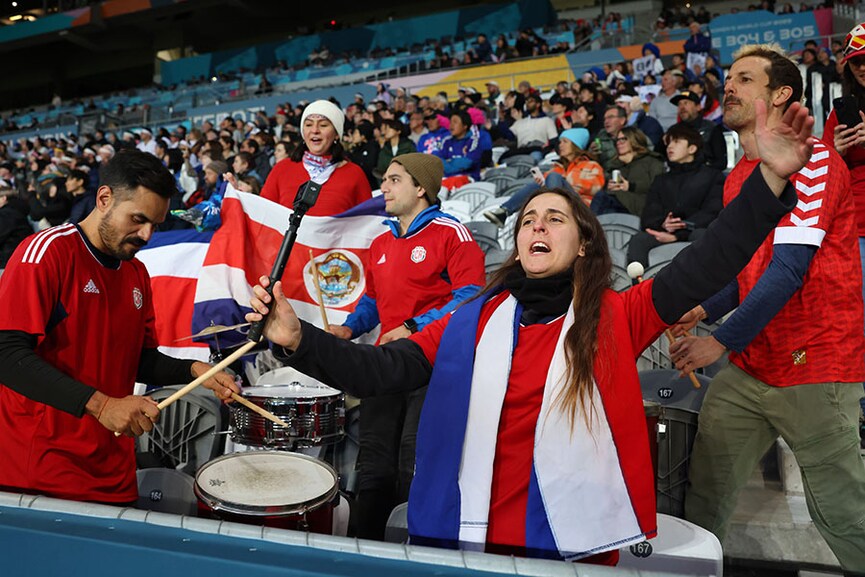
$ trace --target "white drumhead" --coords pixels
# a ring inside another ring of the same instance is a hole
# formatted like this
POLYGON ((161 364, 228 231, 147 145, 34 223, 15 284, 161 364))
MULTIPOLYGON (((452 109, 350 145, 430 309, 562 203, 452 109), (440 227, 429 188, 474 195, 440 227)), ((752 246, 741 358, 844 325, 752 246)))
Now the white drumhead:
POLYGON ((311 384, 292 383, 278 385, 247 387, 243 389, 243 396, 248 397, 281 398, 292 399, 325 397, 335 395, 339 395, 340 391, 322 384, 311 384))
POLYGON ((254 451, 224 456, 204 465, 196 475, 196 486, 216 502, 255 507, 279 507, 290 508, 296 505, 315 501, 325 496, 335 487, 336 478, 332 469, 312 458, 283 452, 254 451))
POLYGON ((254 382, 255 386, 265 386, 284 385, 296 383, 307 386, 325 386, 314 378, 310 377, 291 367, 282 367, 263 374, 254 382))

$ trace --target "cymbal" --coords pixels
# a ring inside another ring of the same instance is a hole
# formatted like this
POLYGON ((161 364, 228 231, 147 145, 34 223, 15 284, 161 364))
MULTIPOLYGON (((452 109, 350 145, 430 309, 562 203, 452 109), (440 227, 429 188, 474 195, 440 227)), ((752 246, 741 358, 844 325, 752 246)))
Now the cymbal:
POLYGON ((212 325, 195 334, 177 339, 173 342, 177 342, 220 333, 239 329, 250 325, 250 323, 243 323, 229 326, 219 325, 212 325))

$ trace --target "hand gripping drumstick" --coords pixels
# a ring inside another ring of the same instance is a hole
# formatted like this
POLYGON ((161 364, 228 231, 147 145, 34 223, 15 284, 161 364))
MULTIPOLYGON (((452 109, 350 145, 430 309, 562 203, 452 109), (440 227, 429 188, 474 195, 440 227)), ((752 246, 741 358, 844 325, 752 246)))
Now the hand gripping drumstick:
MULTIPOLYGON (((701 385, 694 372, 695 371, 688 371, 687 375, 691 381, 694 387, 698 389, 701 388, 701 385)), ((666 329, 665 334, 670 342, 672 343, 676 341, 675 337, 670 329, 666 329)))
MULTIPOLYGON (((160 411, 164 410, 168 406, 187 394, 211 377, 222 370, 229 365, 242 356, 257 343, 250 341, 242 346, 233 353, 188 384, 160 402, 157 406, 160 411)), ((267 419, 281 426, 288 428, 288 424, 267 410, 249 401, 236 393, 232 392, 231 398, 267 419)), ((115 431, 115 436, 120 436, 121 433, 115 431)))
MULTIPOLYGON (((297 232, 301 221, 306 212, 315 204, 321 188, 319 184, 309 181, 300 186, 294 201, 292 214, 289 218, 289 225, 277 255, 269 278, 270 282, 266 290, 272 296, 273 287, 276 281, 281 279, 289 257, 297 236, 297 232)), ((257 344, 261 339, 267 315, 263 315, 262 319, 252 324, 248 337, 249 341, 234 352, 194 380, 158 404, 158 408, 162 410, 186 394, 245 354, 257 344)), ((287 425, 271 414, 267 418, 285 426, 287 425)), ((121 433, 115 433, 118 437, 121 433)))
MULTIPOLYGON (((642 264, 636 261, 630 263, 627 267, 627 272, 630 278, 636 280, 638 284, 643 281, 642 276, 645 272, 642 264)), ((701 384, 693 371, 689 371, 687 374, 693 385, 697 389, 701 388, 701 384)), ((664 332, 671 344, 676 341, 676 340, 670 329, 666 329, 664 332)))
MULTIPOLYGON (((221 371, 246 353, 258 343, 253 341, 249 341, 235 351, 230 355, 186 385, 159 403, 156 407, 161 411, 180 398, 184 396, 217 373, 221 371)), ((272 415, 268 419, 278 422, 278 418, 272 415)), ((115 436, 120 436, 121 432, 115 432, 115 436)), ((279 424, 287 425, 280 421, 279 424)), ((234 392, 232 398, 237 394, 234 392)))
POLYGON ((309 250, 311 273, 313 276, 313 280, 316 290, 319 303, 320 311, 323 323, 323 327, 326 332, 331 331, 327 317, 320 285, 318 278, 318 273, 312 249, 309 250))

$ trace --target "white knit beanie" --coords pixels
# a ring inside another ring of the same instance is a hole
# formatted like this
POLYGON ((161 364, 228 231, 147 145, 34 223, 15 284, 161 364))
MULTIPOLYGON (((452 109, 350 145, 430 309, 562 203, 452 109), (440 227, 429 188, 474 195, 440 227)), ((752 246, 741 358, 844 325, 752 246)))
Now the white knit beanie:
POLYGON ((316 114, 324 116, 332 123, 341 139, 343 134, 345 116, 341 109, 328 100, 317 100, 308 105, 303 111, 301 121, 301 127, 303 126, 306 118, 310 115, 316 114))

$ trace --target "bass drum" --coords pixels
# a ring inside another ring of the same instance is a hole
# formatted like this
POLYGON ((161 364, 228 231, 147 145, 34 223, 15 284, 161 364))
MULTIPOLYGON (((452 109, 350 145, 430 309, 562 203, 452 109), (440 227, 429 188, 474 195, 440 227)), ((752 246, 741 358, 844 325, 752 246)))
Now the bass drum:
POLYGON ((194 491, 199 500, 199 512, 201 516, 254 525, 258 525, 328 534, 333 531, 333 512, 337 499, 337 476, 333 468, 323 462, 308 456, 280 451, 251 451, 223 456, 207 463, 199 469, 195 478, 194 491))

